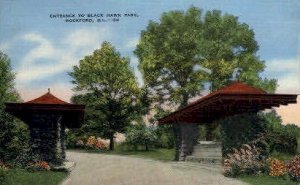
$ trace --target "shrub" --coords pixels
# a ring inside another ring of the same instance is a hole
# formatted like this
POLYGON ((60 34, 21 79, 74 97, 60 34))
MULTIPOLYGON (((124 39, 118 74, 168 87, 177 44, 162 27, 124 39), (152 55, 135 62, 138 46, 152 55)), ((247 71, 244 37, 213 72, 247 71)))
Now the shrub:
POLYGON ((292 160, 288 162, 287 166, 287 170, 288 174, 292 180, 299 182, 300 182, 300 155, 296 155, 298 156, 295 156, 292 160))
POLYGON ((0 185, 5 185, 6 184, 5 181, 6 181, 7 169, 1 166, 0 167, 0 185))
POLYGON ((269 169, 269 175, 275 177, 284 176, 286 173, 286 167, 284 161, 274 158, 268 158, 267 161, 269 169))
POLYGON ((145 147, 146 152, 151 146, 155 146, 157 143, 157 137, 155 133, 153 128, 149 127, 148 127, 144 124, 136 124, 138 125, 133 125, 129 126, 125 134, 126 139, 125 141, 128 146, 134 147, 134 149, 138 149, 138 146, 142 146, 145 147))
POLYGON ((259 173, 265 168, 265 164, 261 157, 260 153, 260 149, 254 145, 251 145, 245 144, 239 149, 233 149, 234 151, 233 153, 227 154, 226 158, 224 160, 224 175, 227 176, 235 177, 241 174, 255 174, 259 173))
POLYGON ((94 146, 96 149, 108 149, 108 144, 104 141, 101 139, 97 139, 97 140, 94 146))
MULTIPOLYGON (((108 149, 108 143, 104 140, 100 138, 96 138, 95 136, 90 136, 87 140, 86 144, 84 145, 90 149, 108 149)), ((78 146, 82 146, 83 142, 84 141, 80 140, 77 142, 78 146)))
POLYGON ((96 137, 94 136, 90 136, 87 141, 86 144, 86 146, 93 148, 95 144, 97 141, 96 137))
POLYGON ((222 142, 223 156, 225 156, 229 153, 232 152, 232 148, 237 148, 241 147, 244 143, 249 143, 254 140, 257 139, 258 134, 263 133, 266 131, 266 125, 264 121, 259 115, 255 114, 249 114, 251 113, 247 114, 237 115, 229 117, 228 117, 220 121, 221 127, 222 142))
POLYGON ((173 148, 174 146, 174 135, 173 126, 171 125, 166 124, 158 126, 154 129, 154 133, 152 134, 156 135, 157 139, 156 146, 159 148, 173 148))
POLYGON ((32 171, 49 171, 50 169, 50 167, 48 163, 44 161, 37 161, 37 162, 30 164, 27 168, 27 170, 32 171))

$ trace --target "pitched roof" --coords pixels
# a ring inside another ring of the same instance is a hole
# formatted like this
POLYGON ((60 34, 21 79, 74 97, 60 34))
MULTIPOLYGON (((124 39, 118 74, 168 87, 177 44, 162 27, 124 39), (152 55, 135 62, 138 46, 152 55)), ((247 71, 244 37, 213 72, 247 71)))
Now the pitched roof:
POLYGON ((85 105, 68 103, 58 98, 51 94, 49 89, 47 93, 37 98, 24 103, 5 103, 6 107, 5 106, 5 111, 17 117, 25 122, 25 123, 30 124, 31 122, 31 115, 42 113, 48 113, 59 114, 63 116, 63 122, 67 128, 77 128, 81 126, 83 122, 84 115, 85 105))
POLYGON ((257 112, 275 106, 286 105, 290 103, 296 103, 297 95, 293 94, 269 94, 261 89, 253 87, 241 82, 234 82, 228 86, 224 87, 205 96, 201 98, 196 101, 191 103, 185 107, 174 112, 158 120, 160 124, 176 122, 178 121, 185 122, 202 122, 207 123, 222 118, 226 116, 248 112, 257 112))
POLYGON ((196 104, 205 99, 207 99, 216 95, 223 94, 229 94, 227 95, 234 94, 256 94, 267 94, 267 92, 259 88, 254 87, 238 81, 235 81, 229 85, 221 88, 199 99, 194 102, 191 103, 186 107, 196 104))
POLYGON ((52 94, 50 93, 50 89, 47 90, 49 91, 45 94, 35 99, 25 102, 25 103, 32 104, 71 104, 69 103, 68 103, 56 97, 52 94))
POLYGON ((266 94, 267 92, 261 89, 253 87, 241 82, 237 81, 238 82, 234 82, 228 86, 222 88, 214 92, 215 94, 218 93, 233 94, 231 93, 248 94, 266 94))

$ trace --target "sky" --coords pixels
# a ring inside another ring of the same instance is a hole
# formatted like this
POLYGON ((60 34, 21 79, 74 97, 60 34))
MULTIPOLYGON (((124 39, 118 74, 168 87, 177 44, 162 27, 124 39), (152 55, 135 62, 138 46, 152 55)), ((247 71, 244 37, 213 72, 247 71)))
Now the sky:
MULTIPOLYGON (((260 75, 265 78, 277 78, 279 86, 277 90, 278 93, 293 93, 300 94, 300 1, 296 0, 203 0, 153 0, 149 1, 133 0, 84 0, 70 0, 66 1, 58 0, 43 1, 39 0, 0 0, 0 50, 10 57, 13 70, 16 74, 16 87, 23 100, 27 101, 45 93, 49 87, 52 93, 67 102, 73 93, 71 79, 68 74, 74 65, 78 65, 80 59, 98 49, 103 41, 110 41, 122 55, 130 58, 132 66, 140 84, 142 83, 141 75, 137 69, 138 59, 134 56, 133 51, 139 40, 141 31, 145 30, 150 20, 157 21, 163 12, 174 10, 186 10, 193 5, 206 11, 216 9, 239 17, 239 21, 248 24, 254 30, 256 39, 260 47, 257 55, 266 63, 266 70, 260 75), (85 14, 85 18, 89 14, 132 14, 138 15, 138 17, 121 17, 118 22, 109 21, 105 22, 67 22, 61 18, 50 18, 57 14, 85 14)), ((300 103, 283 107, 276 109, 282 117, 285 123, 295 123, 300 125, 300 103)))

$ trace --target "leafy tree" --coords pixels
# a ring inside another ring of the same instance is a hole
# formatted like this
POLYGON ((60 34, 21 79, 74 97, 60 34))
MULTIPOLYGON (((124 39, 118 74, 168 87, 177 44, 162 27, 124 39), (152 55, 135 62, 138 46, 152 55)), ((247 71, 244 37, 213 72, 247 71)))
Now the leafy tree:
POLYGON ((261 88, 269 92, 274 92, 276 87, 276 80, 272 79, 271 80, 263 79, 258 75, 264 70, 265 66, 264 61, 260 60, 256 53, 258 51, 259 47, 255 39, 253 29, 252 31, 247 24, 238 22, 238 17, 228 14, 222 15, 221 11, 214 10, 212 11, 207 11, 204 17, 203 25, 202 34, 199 34, 200 38, 199 53, 201 57, 200 65, 209 70, 208 80, 211 84, 211 89, 215 90, 225 85, 228 85, 233 79, 242 81, 254 86, 261 88))
MULTIPOLYGON (((191 7, 186 11, 172 11, 163 13, 158 22, 150 21, 146 29, 141 32, 141 37, 136 49, 134 52, 139 60, 139 66, 145 83, 149 88, 151 93, 158 98, 160 102, 175 103, 181 108, 187 105, 189 99, 201 93, 206 84, 209 84, 211 90, 213 91, 232 82, 234 80, 238 80, 263 89, 269 92, 274 92, 277 85, 277 81, 273 79, 264 79, 259 76, 265 67, 264 61, 260 60, 256 53, 259 47, 255 39, 253 30, 246 24, 239 21, 238 17, 228 14, 223 14, 217 10, 208 11, 203 14, 203 11, 195 7, 191 7)), ((257 120, 261 119, 256 115, 241 115, 240 118, 231 119, 232 124, 224 124, 223 131, 228 132, 225 141, 239 136, 240 132, 235 132, 234 136, 230 133, 233 129, 234 125, 238 126, 239 122, 243 121, 241 132, 245 128, 249 128, 253 135, 249 134, 248 138, 240 141, 245 141, 251 138, 264 129, 257 120)), ((207 134, 206 138, 211 139, 213 129, 215 129, 214 135, 219 136, 218 130, 210 126, 219 124, 212 124, 206 127, 207 134)), ((232 139, 229 143, 235 143, 232 139)))
POLYGON ((232 148, 239 148, 242 144, 246 144, 249 143, 258 138, 259 135, 266 132, 266 123, 263 118, 262 118, 256 114, 243 114, 242 116, 238 115, 226 118, 221 121, 222 131, 221 129, 222 139, 222 144, 223 154, 228 154, 226 153, 231 152, 232 148))
POLYGON ((0 159, 5 160, 3 161, 9 162, 17 159, 24 151, 28 149, 28 143, 29 137, 27 128, 25 124, 20 121, 15 119, 11 116, 5 112, 5 102, 12 102, 21 101, 18 94, 14 87, 14 83, 15 75, 12 71, 10 63, 8 56, 0 51, 0 77, 1 75, 0 82, 0 118, 0 159))
POLYGON ((139 89, 137 81, 132 70, 129 65, 129 59, 120 56, 120 55, 110 43, 106 42, 101 44, 101 48, 94 51, 92 55, 87 56, 80 60, 79 66, 74 66, 73 71, 68 74, 73 78, 73 82, 76 86, 74 90, 78 92, 80 97, 74 97, 73 100, 83 100, 86 105, 89 112, 87 119, 89 124, 96 126, 102 130, 102 136, 106 138, 110 139, 110 149, 113 150, 114 146, 114 134, 117 132, 124 132, 127 125, 138 116, 138 108, 140 105, 141 90, 139 89))
POLYGON ((155 134, 157 137, 158 138, 157 147, 162 148, 173 148, 175 144, 174 141, 174 133, 172 125, 167 124, 163 125, 157 126, 157 120, 171 113, 170 111, 162 109, 160 106, 155 106, 154 110, 153 110, 155 113, 151 120, 150 118, 150 122, 154 127, 155 125, 155 134))
POLYGON ((180 105, 179 108, 187 105, 188 99, 197 95, 203 90, 203 85, 208 82, 211 84, 211 89, 215 90, 229 83, 233 77, 271 92, 275 90, 276 86, 276 80, 261 79, 258 74, 263 71, 265 67, 264 62, 260 60, 256 53, 258 46, 254 37, 254 33, 247 24, 239 22, 237 17, 227 14, 222 15, 220 11, 215 10, 211 11, 207 11, 205 15, 202 15, 202 10, 195 7, 191 7, 186 11, 172 11, 161 14, 160 22, 150 21, 146 29, 142 31, 140 41, 134 52, 139 59, 139 67, 141 71, 146 85, 150 88, 154 95, 158 96, 160 101, 169 102, 174 102, 180 105))
POLYGON ((132 146, 135 148, 133 149, 138 149, 138 146, 144 146, 146 151, 148 151, 152 145, 153 146, 156 145, 157 141, 158 142, 157 136, 156 136, 154 127, 149 127, 145 124, 144 123, 142 124, 138 124, 132 125, 128 127, 125 135, 126 137, 126 141, 127 145, 132 146))

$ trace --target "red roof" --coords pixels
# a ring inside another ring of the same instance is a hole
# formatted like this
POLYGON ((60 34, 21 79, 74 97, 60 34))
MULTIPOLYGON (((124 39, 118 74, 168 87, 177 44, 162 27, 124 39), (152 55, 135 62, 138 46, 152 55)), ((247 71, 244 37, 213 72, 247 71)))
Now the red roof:
POLYGON ((203 97, 196 101, 191 103, 185 107, 172 113, 165 117, 158 120, 160 124, 167 123, 178 122, 176 121, 185 122, 199 122, 208 123, 226 116, 248 112, 255 112, 269 108, 275 106, 286 105, 290 103, 296 103, 297 95, 277 94, 269 94, 261 89, 250 86, 244 83, 239 82, 235 82, 227 86, 222 88, 203 97))
POLYGON ((47 93, 35 99, 31 100, 27 102, 24 103, 35 104, 71 104, 69 103, 68 103, 56 97, 50 93, 50 89, 47 93))
POLYGON ((205 96, 194 102, 190 103, 187 107, 192 105, 195 104, 199 103, 199 102, 209 98, 216 95, 221 94, 229 94, 227 95, 234 94, 267 94, 267 92, 259 88, 257 88, 253 87, 241 82, 237 81, 235 82, 234 82, 228 86, 223 87, 205 96))
POLYGON ((32 115, 40 113, 48 113, 59 114, 63 116, 63 123, 69 128, 73 128, 80 127, 83 122, 85 105, 75 104, 68 103, 56 97, 50 93, 50 90, 47 91, 49 92, 37 98, 27 102, 23 103, 5 103, 6 107, 5 108, 6 112, 10 113, 10 114, 15 116, 24 121, 25 123, 30 124, 32 115))
POLYGON ((267 92, 261 89, 250 86, 241 82, 237 82, 239 81, 235 82, 234 82, 228 86, 222 88, 212 93, 213 94, 221 93, 228 94, 236 93, 245 94, 266 94, 267 92))

